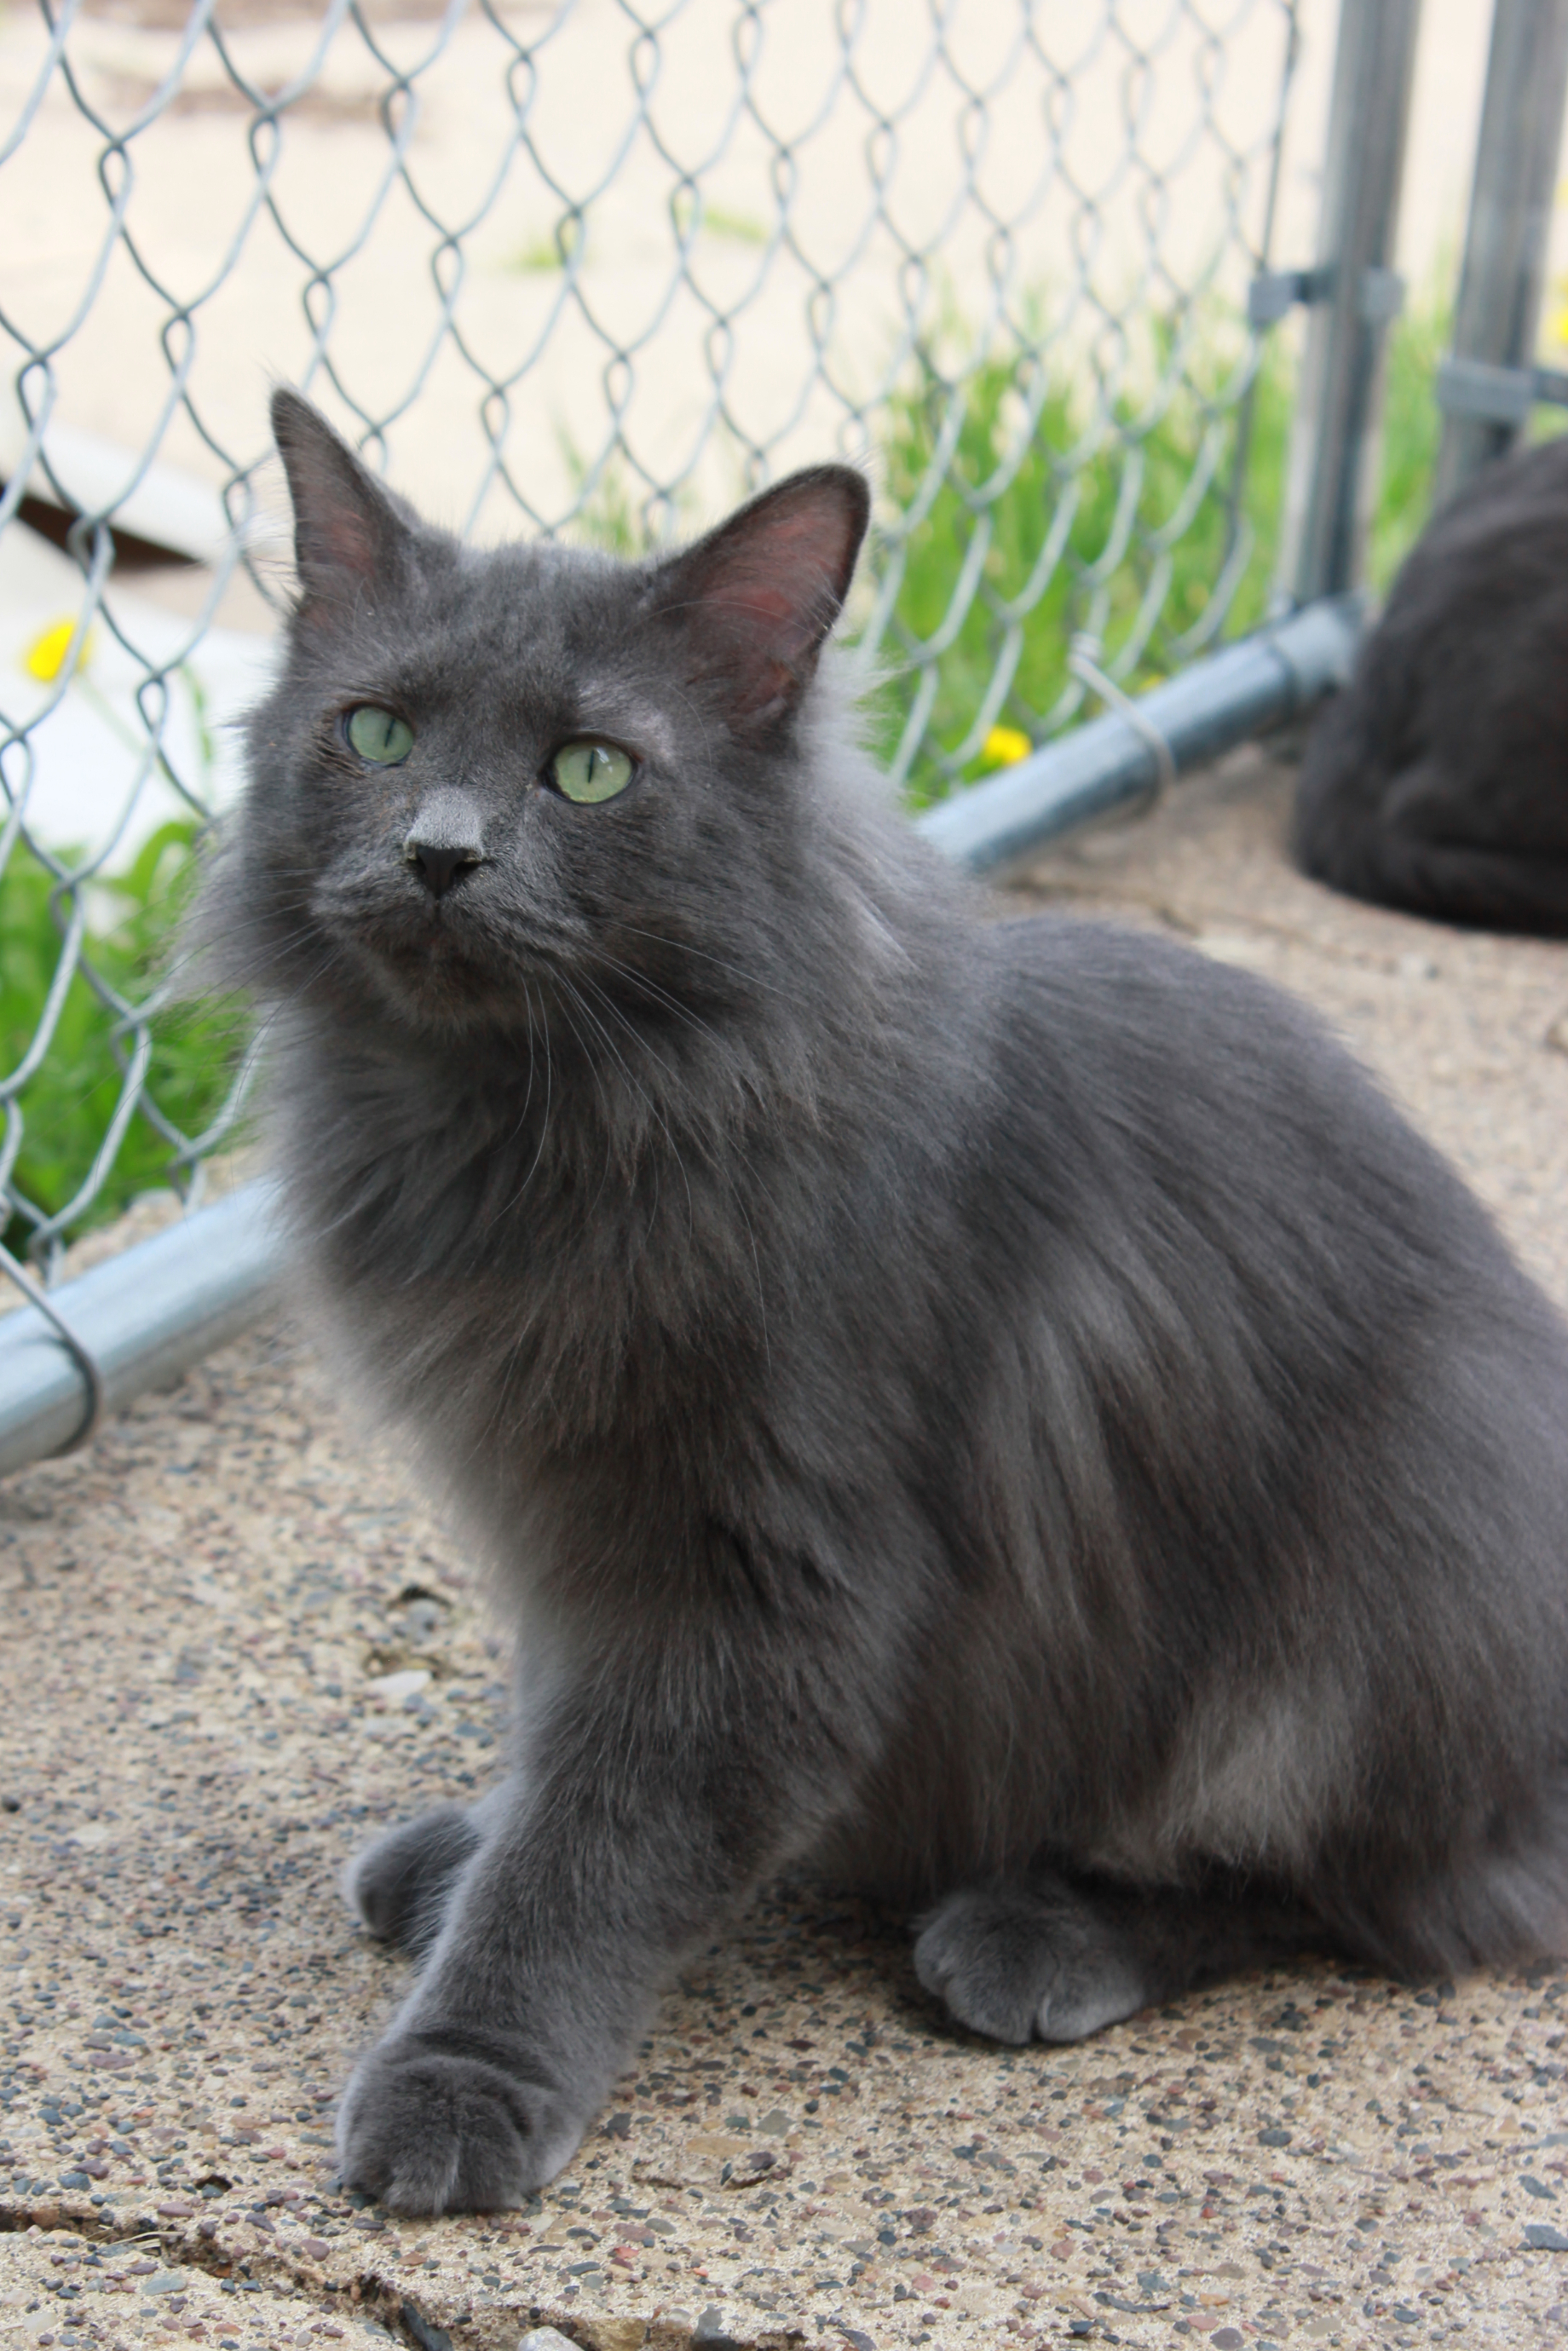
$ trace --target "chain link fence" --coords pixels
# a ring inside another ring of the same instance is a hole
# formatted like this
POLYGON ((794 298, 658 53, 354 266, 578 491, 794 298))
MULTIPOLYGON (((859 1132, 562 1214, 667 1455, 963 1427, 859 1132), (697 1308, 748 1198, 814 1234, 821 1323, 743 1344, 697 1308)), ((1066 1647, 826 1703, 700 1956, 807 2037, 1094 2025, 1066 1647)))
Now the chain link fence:
POLYGON ((324 13, 280 0, 45 0, 0 20, 0 780, 5 1263, 51 1273, 67 1241, 150 1186, 192 1193, 237 1130, 253 1053, 223 1012, 174 1010, 165 946, 201 828, 237 784, 232 723, 264 679, 287 575, 277 485, 263 436, 268 381, 297 381, 426 510, 480 538, 564 531, 632 552, 664 543, 789 465, 839 453, 868 466, 877 491, 874 540, 852 614, 883 758, 915 802, 940 798, 1057 734, 1098 701, 1170 672, 1262 612, 1290 398, 1248 319, 1248 286, 1270 263, 1300 35, 1296 0, 678 0, 426 6, 418 0, 332 0, 324 13))

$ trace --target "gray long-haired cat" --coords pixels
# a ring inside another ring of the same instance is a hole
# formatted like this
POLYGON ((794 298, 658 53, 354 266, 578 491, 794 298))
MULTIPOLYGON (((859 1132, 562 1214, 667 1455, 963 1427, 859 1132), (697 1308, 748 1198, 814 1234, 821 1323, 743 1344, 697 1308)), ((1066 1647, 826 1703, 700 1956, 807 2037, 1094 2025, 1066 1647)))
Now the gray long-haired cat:
POLYGON ((275 1008, 277 1140, 304 1260, 370 1395, 459 1504, 518 1617, 516 1758, 503 1785, 398 1830, 358 1859, 351 1887, 369 1926, 423 1955, 416 1986, 346 2091, 339 2137, 347 2178, 405 2212, 510 2204, 566 2162, 674 1969, 762 1878, 807 1859, 918 1907, 917 1973, 967 2026, 1007 2041, 1078 2039, 1205 1975, 1318 1940, 1412 1974, 1568 1945, 1568 1335, 1459 1183, 1309 1017, 1249 977, 1155 942, 1066 920, 999 924, 886 805, 821 653, 849 583, 868 507, 861 478, 835 466, 797 474, 681 554, 631 565, 543 545, 476 553, 415 519, 296 395, 278 394, 274 421, 295 504, 299 591, 282 680, 250 726, 251 788, 206 904, 222 967, 275 1008))
POLYGON ((1399 571, 1382 620, 1364 645, 1351 685, 1329 705, 1312 729, 1298 785, 1294 844, 1304 870, 1345 892, 1437 919, 1568 937, 1568 435, 1488 467, 1434 521, 1399 571))

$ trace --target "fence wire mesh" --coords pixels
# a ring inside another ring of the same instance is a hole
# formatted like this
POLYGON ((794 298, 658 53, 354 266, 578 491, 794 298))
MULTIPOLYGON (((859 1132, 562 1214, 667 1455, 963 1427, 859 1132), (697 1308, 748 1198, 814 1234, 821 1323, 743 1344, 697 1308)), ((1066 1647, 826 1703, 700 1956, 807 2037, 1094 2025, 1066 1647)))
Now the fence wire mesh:
POLYGON ((434 9, 416 0, 46 0, 0 20, 0 322, 11 360, 0 395, 0 924, 7 1255, 52 1269, 69 1238, 152 1185, 191 1192, 236 1127, 251 1059, 221 1014, 175 1015, 160 955, 201 828, 236 783, 230 722, 263 680, 287 576, 263 420, 269 379, 299 382, 419 503, 476 537, 570 530, 630 552, 665 541, 789 465, 839 453, 869 465, 878 495, 873 548, 853 614, 883 757, 914 799, 935 798, 1068 726, 1104 678, 1130 687, 1187 659, 1263 602, 1249 456, 1285 430, 1285 395, 1246 322, 1247 283, 1268 264, 1298 34, 1296 0, 528 0, 434 9))

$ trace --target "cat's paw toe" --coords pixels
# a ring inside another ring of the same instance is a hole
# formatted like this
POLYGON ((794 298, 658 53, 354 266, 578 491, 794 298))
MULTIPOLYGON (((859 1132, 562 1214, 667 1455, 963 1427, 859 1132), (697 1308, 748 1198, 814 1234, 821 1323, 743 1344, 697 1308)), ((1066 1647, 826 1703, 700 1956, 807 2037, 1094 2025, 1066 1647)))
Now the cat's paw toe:
POLYGON ((1151 1997, 1136 1956, 1122 1934, 1069 1890, 1005 1884, 964 1889, 947 1898, 925 1922, 915 1947, 918 1980, 967 2028, 1004 2043, 1024 2043, 1033 2037, 1058 2043, 1074 2042, 1138 2011, 1151 1997))
POLYGON ((431 1940, 438 1928, 452 1880, 476 1849, 480 1834, 467 1808, 447 1804, 392 1830, 352 1858, 343 1875, 343 1894, 374 1937, 413 1949, 431 1940))
POLYGON ((345 2096, 338 2123, 338 2148, 345 2186, 374 2196, 394 2213, 416 2215, 514 2208, 549 2181, 570 2158, 581 2137, 582 2119, 569 2117, 558 2095, 482 2058, 451 2054, 412 2037, 383 2043, 361 2063, 345 2096))

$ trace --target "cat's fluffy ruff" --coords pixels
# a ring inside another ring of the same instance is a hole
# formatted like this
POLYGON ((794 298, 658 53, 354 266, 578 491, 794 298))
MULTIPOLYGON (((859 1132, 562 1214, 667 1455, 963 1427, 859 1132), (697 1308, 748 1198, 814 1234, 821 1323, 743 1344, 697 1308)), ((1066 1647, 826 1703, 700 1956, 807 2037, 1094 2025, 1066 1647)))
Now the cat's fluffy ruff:
POLYGON ((274 414, 297 508, 301 590, 281 684, 252 721, 250 791, 209 885, 205 925, 222 970, 273 1008, 276 1140, 307 1276, 372 1398, 456 1500, 514 1598, 520 1626, 514 1774, 464 1822, 449 1807, 361 1857, 354 1885, 367 1919, 423 1950, 418 1983, 348 2088, 339 2130, 347 2177, 407 2211, 513 2202, 566 2161, 672 1969, 768 1873, 809 1856, 925 1908, 916 1968, 961 2019, 1004 2036, 1076 2037, 1206 1973, 1326 1938, 1402 1971, 1450 1970, 1567 1943, 1568 1344, 1459 1182, 1310 1017, 1252 978, 1161 943, 1070 919, 1000 925, 888 808, 817 666, 864 523, 864 489, 839 468, 794 477, 681 556, 626 567, 549 546, 467 552, 394 504, 302 402, 280 393, 274 414), (575 737, 626 746, 641 769, 620 799, 576 807, 547 780, 552 751, 575 737), (403 766, 369 769, 343 731, 361 703, 397 711, 414 730, 403 766), (470 861, 439 896, 411 862, 435 799, 470 861))

